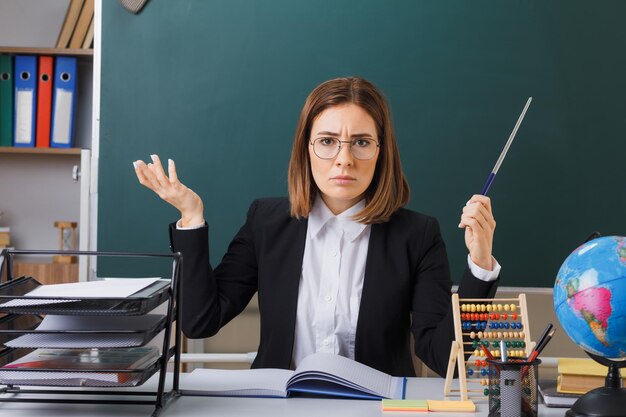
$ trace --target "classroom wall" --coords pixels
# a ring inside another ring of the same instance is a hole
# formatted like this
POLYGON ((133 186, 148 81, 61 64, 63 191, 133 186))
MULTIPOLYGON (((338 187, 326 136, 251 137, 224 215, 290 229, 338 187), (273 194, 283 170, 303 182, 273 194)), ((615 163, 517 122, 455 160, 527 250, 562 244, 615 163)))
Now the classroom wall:
POLYGON ((0 0, 0 46, 29 47, 55 47, 59 32, 63 23, 69 0, 0 0))

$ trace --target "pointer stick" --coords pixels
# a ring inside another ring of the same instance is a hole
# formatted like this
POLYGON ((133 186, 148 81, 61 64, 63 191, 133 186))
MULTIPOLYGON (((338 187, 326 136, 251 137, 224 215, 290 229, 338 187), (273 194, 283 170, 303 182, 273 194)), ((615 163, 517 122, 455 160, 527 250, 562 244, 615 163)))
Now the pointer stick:
POLYGON ((533 97, 529 97, 523 110, 518 119, 516 124, 507 141, 504 148, 501 153, 481 192, 481 195, 486 195, 502 163, 511 144, 514 139, 518 129, 522 122, 526 112, 529 107, 533 97))

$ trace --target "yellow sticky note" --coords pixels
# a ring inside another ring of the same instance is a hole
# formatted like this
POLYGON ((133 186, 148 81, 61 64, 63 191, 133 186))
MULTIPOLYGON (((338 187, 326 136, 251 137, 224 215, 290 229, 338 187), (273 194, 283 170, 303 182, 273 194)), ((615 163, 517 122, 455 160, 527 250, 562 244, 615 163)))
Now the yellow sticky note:
POLYGON ((427 400, 398 400, 382 399, 382 411, 428 411, 427 400))
POLYGON ((475 404, 470 400, 461 401, 443 400, 427 400, 428 408, 429 411, 457 412, 475 412, 476 410, 475 404))

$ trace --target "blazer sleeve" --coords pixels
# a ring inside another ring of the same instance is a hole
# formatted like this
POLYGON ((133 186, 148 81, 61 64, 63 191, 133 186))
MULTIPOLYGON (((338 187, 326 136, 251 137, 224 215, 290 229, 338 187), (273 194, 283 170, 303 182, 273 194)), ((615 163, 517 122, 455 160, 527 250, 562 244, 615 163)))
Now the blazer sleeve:
POLYGON ((257 202, 255 201, 248 211, 246 221, 230 244, 221 262, 215 269, 211 268, 208 235, 208 225, 195 230, 177 230, 174 223, 169 225, 171 247, 173 251, 183 253, 183 276, 181 284, 181 327, 186 336, 192 338, 200 338, 213 336, 226 324, 243 310, 257 290, 257 261, 254 244, 253 226, 257 202))
MULTIPOLYGON (((415 342, 415 353, 427 366, 441 376, 445 377, 448 365, 451 343, 454 338, 454 325, 451 304, 451 281, 447 255, 445 245, 436 219, 429 218, 423 238, 422 247, 423 251, 417 266, 412 303, 412 330, 415 342)), ((460 298, 492 298, 495 293, 499 279, 491 282, 486 282, 474 277, 469 268, 466 266, 458 291, 460 298)))

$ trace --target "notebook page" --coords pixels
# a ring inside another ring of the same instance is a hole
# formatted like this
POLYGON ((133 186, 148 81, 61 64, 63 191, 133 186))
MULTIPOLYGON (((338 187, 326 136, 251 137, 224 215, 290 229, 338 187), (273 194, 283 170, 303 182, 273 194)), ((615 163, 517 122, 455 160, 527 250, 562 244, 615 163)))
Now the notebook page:
POLYGON ((198 369, 193 370, 190 374, 186 375, 181 381, 181 390, 186 393, 191 393, 201 395, 240 395, 261 396, 265 395, 282 396, 286 396, 286 382, 293 375, 293 371, 280 369, 256 369, 234 370, 210 369, 198 369))
POLYGON ((304 358, 296 370, 293 380, 299 380, 298 376, 307 377, 310 375, 323 375, 328 380, 337 380, 337 377, 348 382, 347 386, 357 387, 387 398, 402 398, 402 389, 404 378, 393 377, 387 374, 350 359, 337 355, 325 353, 315 353, 304 358))

